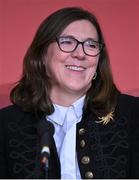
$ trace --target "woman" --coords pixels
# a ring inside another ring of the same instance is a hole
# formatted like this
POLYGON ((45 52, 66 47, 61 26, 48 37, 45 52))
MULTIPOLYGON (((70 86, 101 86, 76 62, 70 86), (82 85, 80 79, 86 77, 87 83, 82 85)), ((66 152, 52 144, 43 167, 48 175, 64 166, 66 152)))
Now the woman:
POLYGON ((99 25, 94 15, 87 11, 80 8, 72 7, 61 9, 55 12, 43 21, 38 30, 24 58, 23 74, 21 79, 11 92, 11 99, 13 105, 5 108, 0 111, 0 178, 47 178, 78 179, 85 178, 89 179, 96 178, 139 178, 139 123, 138 119, 139 115, 139 99, 131 96, 121 94, 114 84, 109 64, 109 60, 107 51, 103 36, 99 25))

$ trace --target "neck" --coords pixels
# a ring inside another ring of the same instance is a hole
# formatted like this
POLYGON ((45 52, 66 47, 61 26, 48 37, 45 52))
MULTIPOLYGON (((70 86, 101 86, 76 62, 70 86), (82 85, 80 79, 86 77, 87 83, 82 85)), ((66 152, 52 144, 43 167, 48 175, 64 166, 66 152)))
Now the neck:
POLYGON ((54 104, 56 104, 67 107, 74 103, 74 102, 83 96, 84 96, 84 93, 72 93, 62 92, 59 90, 51 90, 51 99, 54 104))

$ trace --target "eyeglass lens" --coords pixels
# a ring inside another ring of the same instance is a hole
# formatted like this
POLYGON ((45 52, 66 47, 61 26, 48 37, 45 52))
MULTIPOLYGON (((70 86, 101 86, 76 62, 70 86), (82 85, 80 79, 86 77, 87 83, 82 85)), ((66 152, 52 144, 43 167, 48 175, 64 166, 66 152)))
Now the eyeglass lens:
POLYGON ((97 56, 100 52, 102 48, 102 44, 98 43, 100 42, 95 41, 92 39, 88 39, 82 42, 78 41, 78 40, 71 36, 62 36, 58 38, 57 37, 57 41, 60 49, 65 52, 72 52, 76 49, 79 44, 82 44, 83 49, 84 53, 90 56, 97 56))

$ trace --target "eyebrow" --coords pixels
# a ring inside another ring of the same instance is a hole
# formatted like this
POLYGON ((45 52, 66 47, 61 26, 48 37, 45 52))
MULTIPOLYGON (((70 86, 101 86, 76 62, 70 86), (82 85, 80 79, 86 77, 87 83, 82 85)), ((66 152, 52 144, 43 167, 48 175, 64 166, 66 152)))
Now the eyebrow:
MULTIPOLYGON (((63 34, 58 37, 67 37, 77 39, 79 41, 81 41, 74 36, 69 34, 70 35, 66 34, 63 34)), ((87 37, 87 38, 82 41, 91 40, 97 42, 99 41, 95 38, 91 37, 87 37)))

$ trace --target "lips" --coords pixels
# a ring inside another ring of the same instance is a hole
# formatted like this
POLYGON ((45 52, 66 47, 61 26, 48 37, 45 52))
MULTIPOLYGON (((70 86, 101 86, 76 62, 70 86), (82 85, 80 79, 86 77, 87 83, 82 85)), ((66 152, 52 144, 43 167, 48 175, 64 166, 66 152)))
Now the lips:
POLYGON ((66 68, 74 71, 83 71, 87 68, 80 66, 70 65, 66 65, 66 68))

